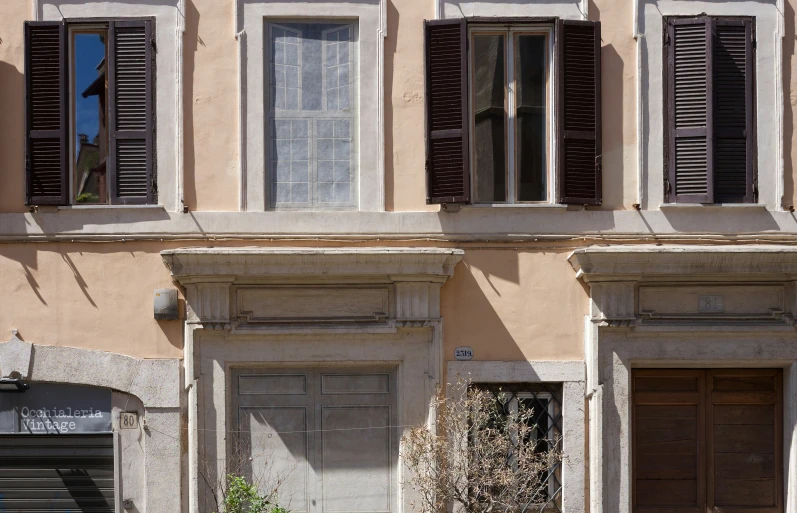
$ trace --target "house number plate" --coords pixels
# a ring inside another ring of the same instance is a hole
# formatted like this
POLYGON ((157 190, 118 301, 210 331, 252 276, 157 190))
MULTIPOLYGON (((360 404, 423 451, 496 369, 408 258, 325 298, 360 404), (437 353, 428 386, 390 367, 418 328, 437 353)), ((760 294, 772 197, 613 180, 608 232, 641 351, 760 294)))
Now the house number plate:
POLYGON ((134 412, 120 412, 120 427, 123 429, 134 429, 138 428, 138 414, 134 412))
POLYGON ((455 350, 455 358, 458 360, 471 360, 473 357, 473 351, 471 347, 457 347, 455 350))
POLYGON ((722 313, 724 310, 724 296, 720 295, 700 295, 698 298, 698 312, 703 313, 722 313))

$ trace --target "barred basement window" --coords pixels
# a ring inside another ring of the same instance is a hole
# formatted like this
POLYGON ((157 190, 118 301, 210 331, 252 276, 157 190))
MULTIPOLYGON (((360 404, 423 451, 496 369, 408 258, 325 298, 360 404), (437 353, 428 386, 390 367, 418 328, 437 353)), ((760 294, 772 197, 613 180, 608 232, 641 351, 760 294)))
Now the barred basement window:
MULTIPOLYGON (((532 414, 528 420, 533 433, 528 440, 518 440, 518 443, 533 443, 538 452, 547 452, 552 449, 562 450, 562 388, 560 384, 539 383, 529 384, 486 384, 480 383, 473 386, 491 393, 496 398, 496 407, 505 415, 516 413, 520 410, 531 410, 532 414)), ((545 484, 539 504, 529 504, 528 512, 537 511, 542 512, 547 511, 562 512, 561 460, 544 476, 540 476, 545 484)))
POLYGON ((668 201, 678 203, 751 203, 756 201, 755 162, 756 152, 754 84, 755 56, 755 24, 753 18, 700 17, 671 17, 666 19, 665 32, 666 106, 666 149, 668 172, 666 176, 665 191, 668 201))
POLYGON ((26 202, 31 205, 106 204, 140 204, 156 202, 154 158, 154 20, 98 20, 85 21, 25 22, 26 124, 26 202))

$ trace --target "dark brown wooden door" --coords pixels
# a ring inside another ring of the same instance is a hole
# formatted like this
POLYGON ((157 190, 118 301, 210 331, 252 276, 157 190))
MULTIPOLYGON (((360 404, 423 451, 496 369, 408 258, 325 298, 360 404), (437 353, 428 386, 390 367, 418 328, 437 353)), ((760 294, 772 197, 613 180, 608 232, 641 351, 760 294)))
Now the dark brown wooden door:
POLYGON ((782 513, 782 374, 780 369, 746 369, 686 370, 658 369, 654 370, 635 370, 632 375, 633 405, 633 512, 638 513, 782 513))

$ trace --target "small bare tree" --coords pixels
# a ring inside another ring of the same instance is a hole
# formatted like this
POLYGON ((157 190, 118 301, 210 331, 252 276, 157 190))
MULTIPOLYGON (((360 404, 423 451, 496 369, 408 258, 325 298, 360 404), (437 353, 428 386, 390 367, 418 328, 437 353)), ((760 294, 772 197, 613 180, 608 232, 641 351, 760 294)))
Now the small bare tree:
POLYGON ((420 495, 420 503, 413 504, 413 508, 420 513, 442 513, 451 505, 466 513, 522 513, 542 510, 550 500, 548 475, 559 465, 562 457, 559 440, 543 440, 537 437, 540 430, 533 424, 534 412, 517 401, 516 407, 508 408, 502 394, 496 394, 471 386, 467 381, 461 380, 453 385, 449 384, 449 396, 439 394, 433 401, 437 414, 433 425, 413 428, 402 440, 403 457, 411 472, 408 484, 420 495))

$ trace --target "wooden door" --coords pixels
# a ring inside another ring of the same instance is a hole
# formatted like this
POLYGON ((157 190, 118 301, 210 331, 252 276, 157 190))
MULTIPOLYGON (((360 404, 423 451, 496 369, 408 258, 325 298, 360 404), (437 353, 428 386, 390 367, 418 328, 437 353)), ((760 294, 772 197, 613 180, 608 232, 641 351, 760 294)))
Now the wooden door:
POLYGON ((239 432, 235 450, 244 450, 248 474, 262 489, 269 490, 277 481, 282 481, 278 494, 280 502, 293 513, 389 513, 395 510, 395 464, 397 460, 395 369, 306 368, 302 369, 242 369, 233 371, 234 422, 239 432))
POLYGON ((779 513, 783 512, 782 493, 782 373, 780 369, 656 370, 635 370, 632 374, 633 414, 633 512, 638 513, 779 513))

